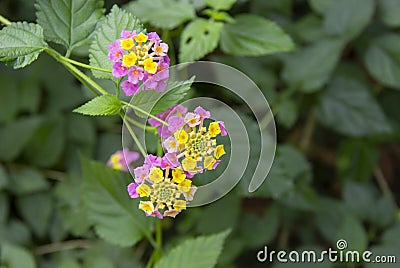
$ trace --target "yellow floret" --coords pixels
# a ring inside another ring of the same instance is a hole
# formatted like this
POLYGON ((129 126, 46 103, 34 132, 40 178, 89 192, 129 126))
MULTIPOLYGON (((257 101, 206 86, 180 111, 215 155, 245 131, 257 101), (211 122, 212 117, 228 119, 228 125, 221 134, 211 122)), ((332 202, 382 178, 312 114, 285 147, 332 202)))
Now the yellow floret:
POLYGON ((157 63, 152 60, 153 59, 147 58, 149 59, 144 60, 143 64, 145 71, 146 71, 151 74, 155 74, 157 71, 157 63))
POLYGON ((161 169, 157 167, 155 167, 151 169, 150 174, 150 180, 151 180, 156 183, 157 183, 163 180, 164 176, 163 178, 163 173, 161 169))
POLYGON ((172 182, 176 183, 180 183, 184 181, 186 177, 186 176, 180 168, 178 168, 173 170, 172 171, 172 178, 173 176, 172 182))
POLYGON ((122 48, 126 50, 129 50, 133 48, 134 44, 133 40, 131 39, 133 38, 128 38, 126 39, 122 39, 120 42, 121 49, 122 48))
POLYGON ((208 170, 212 170, 213 166, 216 162, 216 160, 211 156, 207 156, 204 160, 204 168, 207 168, 208 170))
POLYGON ((122 65, 128 68, 132 67, 137 62, 137 58, 136 54, 132 53, 125 55, 123 57, 122 65))
POLYGON ((137 194, 138 193, 140 197, 146 197, 150 196, 151 192, 151 190, 149 186, 145 184, 143 184, 139 185, 136 189, 137 194))
POLYGON ((175 133, 175 137, 178 141, 179 144, 185 144, 188 140, 188 135, 186 131, 184 130, 179 130, 179 131, 175 133))
POLYGON ((183 159, 182 164, 183 169, 186 170, 190 171, 195 169, 196 167, 196 160, 190 157, 186 157, 188 158, 183 159))
POLYGON ((186 201, 182 200, 178 200, 176 201, 175 201, 174 205, 174 209, 177 210, 185 210, 186 208, 186 201))
POLYGON ((140 33, 134 37, 135 41, 139 43, 142 43, 147 41, 148 39, 147 35, 143 34, 144 33, 140 33))
POLYGON ((140 201, 139 208, 140 209, 148 213, 149 214, 153 213, 154 211, 154 206, 152 202, 148 201, 140 201))
POLYGON ((214 153, 215 158, 218 159, 223 155, 226 153, 224 149, 224 145, 218 145, 215 150, 214 153))
POLYGON ((217 122, 213 122, 211 123, 210 123, 208 131, 211 136, 214 137, 221 133, 221 131, 218 123, 217 122))
POLYGON ((178 189, 181 193, 185 193, 189 191, 190 191, 190 189, 192 181, 188 179, 184 179, 180 184, 179 182, 178 189))

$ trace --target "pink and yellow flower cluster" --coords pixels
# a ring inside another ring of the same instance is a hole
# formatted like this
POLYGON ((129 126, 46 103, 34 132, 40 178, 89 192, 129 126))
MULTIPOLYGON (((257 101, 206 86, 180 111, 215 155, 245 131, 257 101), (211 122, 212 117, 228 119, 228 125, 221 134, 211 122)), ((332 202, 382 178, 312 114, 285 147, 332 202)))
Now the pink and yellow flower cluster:
POLYGON ((174 217, 186 208, 187 203, 192 200, 197 187, 193 185, 191 180, 187 178, 181 167, 171 164, 167 154, 163 157, 158 157, 151 155, 147 155, 143 166, 138 167, 134 170, 135 182, 128 185, 127 189, 131 198, 138 198, 145 199, 140 201, 139 208, 145 212, 147 216, 157 217, 161 219, 164 217, 174 217))
POLYGON ((223 121, 216 121, 210 122, 210 112, 199 106, 192 112, 188 112, 186 108, 181 105, 177 105, 164 112, 157 115, 157 117, 167 122, 169 126, 165 126, 153 119, 149 119, 149 124, 158 128, 158 132, 162 138, 162 145, 166 152, 163 157, 159 157, 151 155, 147 155, 143 165, 134 169, 134 174, 135 182, 128 185, 128 192, 131 198, 138 198, 145 199, 140 201, 139 208, 145 212, 147 216, 157 217, 161 219, 164 217, 174 217, 182 211, 186 209, 187 204, 192 201, 197 188, 193 183, 192 179, 196 174, 215 169, 221 161, 220 159, 225 153, 224 146, 217 143, 216 137, 220 135, 225 137, 227 134, 223 121))
POLYGON ((170 60, 167 54, 168 50, 168 45, 162 41, 156 32, 147 33, 125 30, 121 32, 121 37, 108 46, 109 52, 108 56, 109 60, 113 62, 113 66, 112 75, 116 78, 123 78, 127 77, 127 79, 121 82, 121 88, 128 97, 138 92, 140 82, 144 83, 143 90, 156 90, 161 92, 165 90, 167 81, 169 77, 168 69, 170 64, 170 60))

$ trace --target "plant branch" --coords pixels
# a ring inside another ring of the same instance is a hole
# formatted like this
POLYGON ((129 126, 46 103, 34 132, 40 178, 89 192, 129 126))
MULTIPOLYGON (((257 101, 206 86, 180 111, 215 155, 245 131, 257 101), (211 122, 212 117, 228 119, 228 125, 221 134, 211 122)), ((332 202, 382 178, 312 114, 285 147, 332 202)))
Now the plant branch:
POLYGON ((66 58, 62 56, 57 52, 53 49, 47 48, 45 51, 51 56, 61 63, 76 75, 84 80, 97 91, 101 94, 104 95, 109 94, 106 90, 99 85, 89 77, 78 69, 73 65, 64 59, 66 59, 66 58))
POLYGON ((83 249, 90 248, 92 244, 92 242, 88 240, 84 240, 80 239, 81 240, 75 240, 65 241, 58 243, 56 243, 40 246, 34 249, 33 251, 35 255, 44 255, 61 251, 65 250, 76 249, 83 249))
POLYGON ((0 23, 4 24, 5 25, 10 25, 11 23, 11 21, 10 21, 1 15, 0 16, 0 23))
POLYGON ((316 123, 316 117, 315 112, 313 109, 309 114, 307 118, 306 124, 303 130, 303 134, 300 143, 300 147, 303 151, 307 151, 310 145, 313 134, 315 129, 316 123))
POLYGON ((135 110, 144 114, 148 116, 165 125, 168 126, 168 123, 160 119, 148 112, 147 112, 140 108, 125 101, 122 101, 122 103, 130 107, 135 110))
POLYGON ((60 55, 61 58, 65 61, 70 63, 84 68, 89 69, 95 70, 103 72, 109 73, 113 72, 110 70, 101 68, 92 66, 76 61, 60 55))
POLYGON ((143 156, 144 157, 146 157, 146 152, 140 143, 136 135, 133 130, 129 124, 128 120, 126 118, 123 113, 120 112, 120 115, 126 126, 129 132, 137 146, 139 150, 143 156))
POLYGON ((374 174, 377 182, 383 194, 389 196, 393 196, 393 193, 392 193, 384 175, 380 167, 378 165, 374 170, 374 174))
POLYGON ((149 132, 156 133, 157 133, 157 129, 154 127, 148 126, 141 123, 128 116, 125 116, 127 121, 128 121, 134 125, 138 127, 142 128, 149 132))

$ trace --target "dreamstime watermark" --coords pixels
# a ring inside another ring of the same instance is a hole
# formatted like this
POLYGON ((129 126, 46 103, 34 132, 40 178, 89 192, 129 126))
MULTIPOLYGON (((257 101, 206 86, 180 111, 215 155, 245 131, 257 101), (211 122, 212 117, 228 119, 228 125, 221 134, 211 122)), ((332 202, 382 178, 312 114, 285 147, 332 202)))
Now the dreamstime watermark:
POLYGON ((294 250, 289 252, 281 250, 282 251, 277 251, 273 250, 269 251, 266 245, 263 250, 260 250, 257 254, 258 261, 271 263, 275 261, 286 263, 286 262, 299 263, 321 263, 326 261, 334 263, 336 262, 345 263, 396 263, 397 261, 395 255, 374 255, 373 252, 367 250, 362 252, 351 250, 346 250, 348 246, 347 241, 343 239, 339 239, 336 244, 336 250, 329 248, 320 252, 313 250, 296 251, 294 250))

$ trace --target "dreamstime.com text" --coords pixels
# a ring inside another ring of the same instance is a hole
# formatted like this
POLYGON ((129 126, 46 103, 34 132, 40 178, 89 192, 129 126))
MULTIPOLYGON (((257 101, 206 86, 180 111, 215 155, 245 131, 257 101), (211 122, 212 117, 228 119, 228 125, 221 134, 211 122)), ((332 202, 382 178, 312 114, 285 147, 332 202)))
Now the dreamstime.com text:
POLYGON ((312 251, 314 250, 296 251, 277 251, 273 250, 269 251, 266 245, 263 250, 260 250, 257 254, 257 259, 261 262, 268 262, 273 263, 276 259, 278 262, 307 263, 318 263, 326 261, 332 262, 349 263, 396 263, 397 261, 395 255, 375 255, 369 250, 361 252, 353 250, 346 250, 347 246, 347 241, 343 239, 339 239, 336 244, 337 249, 328 248, 328 249, 320 252, 312 251))

